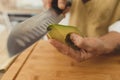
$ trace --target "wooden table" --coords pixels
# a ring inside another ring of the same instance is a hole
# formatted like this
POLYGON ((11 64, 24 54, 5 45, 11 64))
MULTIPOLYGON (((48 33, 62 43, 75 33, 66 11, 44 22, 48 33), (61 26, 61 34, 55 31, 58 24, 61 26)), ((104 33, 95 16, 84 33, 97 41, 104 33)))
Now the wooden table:
POLYGON ((23 52, 16 60, 11 66, 8 70, 4 75, 2 78, 2 80, 120 80, 120 54, 115 54, 105 55, 98 57, 95 58, 84 62, 78 63, 72 59, 66 56, 61 54, 50 44, 46 41, 39 41, 37 44, 32 46, 23 52))

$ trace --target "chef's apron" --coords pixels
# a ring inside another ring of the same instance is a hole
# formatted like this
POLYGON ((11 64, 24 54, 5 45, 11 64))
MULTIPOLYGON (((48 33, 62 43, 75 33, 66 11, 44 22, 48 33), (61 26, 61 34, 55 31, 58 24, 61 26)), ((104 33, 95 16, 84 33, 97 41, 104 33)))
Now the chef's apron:
POLYGON ((120 20, 120 0, 72 0, 73 2, 71 10, 70 25, 76 26, 80 29, 81 33, 88 37, 98 37, 103 35, 107 33, 108 33, 108 29, 109 25, 110 25, 115 22, 119 20, 120 20))

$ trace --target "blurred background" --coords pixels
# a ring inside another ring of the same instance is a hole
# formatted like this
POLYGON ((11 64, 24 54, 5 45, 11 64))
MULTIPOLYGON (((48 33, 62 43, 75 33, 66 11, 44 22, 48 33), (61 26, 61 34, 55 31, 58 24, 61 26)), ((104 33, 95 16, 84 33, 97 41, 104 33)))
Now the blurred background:
MULTIPOLYGON (((30 17, 38 14, 42 12, 43 10, 44 12, 45 7, 44 9, 45 2, 48 0, 0 0, 0 32, 5 28, 2 26, 6 26, 9 30, 10 29, 16 25, 17 23, 21 22, 30 17), (44 1, 44 5, 43 3, 44 1)), ((62 24, 68 24, 68 20, 70 19, 65 19, 65 20, 60 23, 62 24)))
POLYGON ((0 24, 1 24, 10 28, 12 28, 14 26, 18 23, 23 21, 28 18, 32 16, 40 13, 43 6, 42 0, 0 0, 0 24))

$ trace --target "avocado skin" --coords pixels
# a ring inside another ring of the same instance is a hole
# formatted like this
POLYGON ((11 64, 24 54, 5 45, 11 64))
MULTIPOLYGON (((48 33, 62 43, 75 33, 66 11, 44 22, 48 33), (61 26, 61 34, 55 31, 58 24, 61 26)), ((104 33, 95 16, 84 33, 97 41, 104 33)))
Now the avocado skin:
POLYGON ((69 46, 70 46, 75 49, 78 50, 80 49, 74 45, 74 42, 73 44, 70 38, 70 34, 72 33, 76 33, 82 36, 82 35, 78 29, 76 27, 70 26, 61 25, 57 24, 52 24, 54 25, 51 25, 47 28, 48 32, 48 37, 52 39, 55 39, 63 43, 68 45, 69 46))

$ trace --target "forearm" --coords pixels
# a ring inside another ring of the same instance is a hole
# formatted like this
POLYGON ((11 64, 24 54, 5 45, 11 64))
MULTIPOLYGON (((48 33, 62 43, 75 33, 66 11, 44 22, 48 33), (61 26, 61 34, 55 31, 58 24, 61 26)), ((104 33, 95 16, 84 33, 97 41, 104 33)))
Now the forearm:
POLYGON ((120 33, 112 31, 113 32, 110 32, 107 34, 99 38, 102 39, 104 41, 105 47, 107 51, 105 52, 108 53, 112 53, 112 52, 116 53, 120 53, 120 33))

